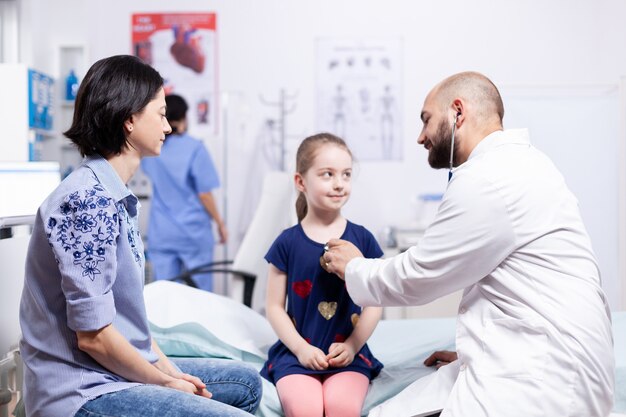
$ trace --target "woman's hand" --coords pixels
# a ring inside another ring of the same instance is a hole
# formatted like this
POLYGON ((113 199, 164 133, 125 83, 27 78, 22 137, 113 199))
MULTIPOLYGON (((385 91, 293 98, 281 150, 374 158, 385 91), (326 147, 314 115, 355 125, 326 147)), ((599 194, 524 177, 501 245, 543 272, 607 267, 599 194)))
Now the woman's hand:
POLYGON ((323 370, 327 369, 329 365, 324 352, 320 349, 307 343, 307 344, 297 351, 296 356, 301 365, 309 369, 318 370, 323 370))
POLYGON ((211 398, 212 394, 206 390, 206 386, 201 379, 192 375, 182 372, 176 367, 172 363, 162 351, 154 339, 152 341, 152 347, 159 357, 158 361, 154 363, 154 366, 167 375, 175 379, 174 381, 170 381, 164 385, 172 388, 202 396, 207 398, 211 398), (193 387, 189 387, 190 383, 193 387))
POLYGON ((208 391, 207 391, 204 384, 196 377, 186 374, 182 374, 182 375, 198 381, 192 381, 184 377, 179 379, 175 378, 170 381, 164 385, 165 387, 175 389, 180 391, 205 397, 210 399, 213 395, 208 391), (202 388, 198 387, 201 386, 202 388))
POLYGON ((201 396, 208 398, 212 398, 212 393, 207 390, 205 385, 200 378, 186 373, 180 373, 180 379, 190 383, 194 385, 195 389, 195 394, 201 396))
POLYGON ((353 361, 356 353, 354 349, 351 344, 347 343, 333 343, 329 348, 329 353, 325 356, 328 362, 331 367, 345 367, 351 364, 353 361))

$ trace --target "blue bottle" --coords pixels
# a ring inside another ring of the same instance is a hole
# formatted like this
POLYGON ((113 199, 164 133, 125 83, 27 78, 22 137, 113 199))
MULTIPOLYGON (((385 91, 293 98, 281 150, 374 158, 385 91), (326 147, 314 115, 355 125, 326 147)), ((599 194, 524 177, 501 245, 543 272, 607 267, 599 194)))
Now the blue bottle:
POLYGON ((75 100, 79 85, 78 80, 73 70, 70 70, 70 72, 66 79, 66 100, 71 101, 75 100))

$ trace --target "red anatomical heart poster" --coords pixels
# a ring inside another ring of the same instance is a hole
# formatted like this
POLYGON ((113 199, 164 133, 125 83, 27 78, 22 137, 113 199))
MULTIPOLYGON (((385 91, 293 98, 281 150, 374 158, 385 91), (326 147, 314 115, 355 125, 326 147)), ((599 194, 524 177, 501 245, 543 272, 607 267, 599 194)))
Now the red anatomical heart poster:
POLYGON ((217 48, 216 13, 151 13, 151 14, 132 14, 132 46, 134 54, 154 67, 165 79, 166 94, 174 93, 182 96, 189 104, 188 121, 196 134, 209 133, 217 133, 217 48))

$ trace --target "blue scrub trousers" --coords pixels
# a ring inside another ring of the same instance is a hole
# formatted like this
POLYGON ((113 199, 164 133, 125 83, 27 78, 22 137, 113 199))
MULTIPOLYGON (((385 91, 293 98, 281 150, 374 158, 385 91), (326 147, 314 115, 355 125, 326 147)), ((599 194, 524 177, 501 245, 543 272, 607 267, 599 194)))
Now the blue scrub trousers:
MULTIPOLYGON (((208 264, 213 261, 213 246, 205 246, 202 251, 186 252, 149 249, 148 254, 152 267, 154 280, 161 280, 170 279, 181 274, 184 271, 208 264)), ((203 273, 201 274, 194 274, 192 277, 198 288, 208 291, 213 291, 213 273, 203 273)))
POLYGON ((178 359, 171 359, 183 372, 199 377, 206 385, 207 390, 213 394, 212 400, 180 391, 155 385, 142 385, 103 395, 87 402, 75 415, 75 417, 203 417, 248 417, 257 410, 262 394, 262 386, 260 376, 254 368, 242 362, 220 359, 210 359, 198 358, 178 359))

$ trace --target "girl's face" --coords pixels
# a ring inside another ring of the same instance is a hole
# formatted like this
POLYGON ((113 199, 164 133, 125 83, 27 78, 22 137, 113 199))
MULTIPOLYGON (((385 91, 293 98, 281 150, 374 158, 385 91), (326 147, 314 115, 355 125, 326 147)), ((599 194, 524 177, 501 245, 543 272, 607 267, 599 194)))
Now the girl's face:
POLYGON ((162 145, 165 139, 165 134, 170 132, 171 128, 165 116, 166 107, 164 90, 161 88, 153 99, 138 113, 132 115, 125 123, 128 139, 128 144, 139 153, 141 157, 146 156, 155 156, 160 154, 162 145))
POLYGON ((317 151, 312 165, 304 175, 296 173, 296 188, 305 194, 309 210, 319 210, 325 212, 338 211, 347 201, 351 192, 352 158, 345 149, 334 144, 323 144, 317 151))

